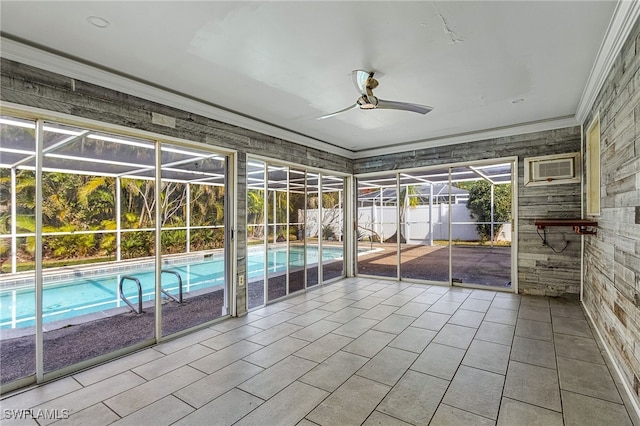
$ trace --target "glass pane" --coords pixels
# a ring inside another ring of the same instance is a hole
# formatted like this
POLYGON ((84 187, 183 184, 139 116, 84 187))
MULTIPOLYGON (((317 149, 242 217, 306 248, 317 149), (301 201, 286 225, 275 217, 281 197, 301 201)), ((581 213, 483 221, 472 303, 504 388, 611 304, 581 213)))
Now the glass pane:
POLYGON ((247 163, 247 276, 248 308, 251 309, 265 305, 265 275, 266 271, 265 254, 265 206, 264 188, 265 180, 265 163, 252 160, 247 163))
POLYGON ((323 282, 336 278, 344 276, 344 239, 343 206, 344 184, 344 178, 326 175, 322 177, 322 237, 323 241, 322 252, 323 275, 322 276, 323 282))
POLYGON ((306 205, 305 234, 306 247, 305 256, 305 261, 307 269, 306 280, 307 287, 316 286, 319 282, 318 257, 320 228, 319 201, 319 179, 318 174, 312 173, 307 173, 306 205))
POLYGON ((300 170, 290 169, 289 172, 289 239, 290 243, 289 260, 289 293, 295 292, 304 289, 305 277, 305 248, 304 244, 305 238, 305 182, 306 176, 304 171, 300 170))
POLYGON ((154 254, 155 190, 153 179, 120 179, 112 173, 133 175, 140 171, 153 172, 154 145, 149 142, 103 134, 97 135, 83 129, 47 123, 44 130, 45 148, 43 167, 43 261, 46 268, 43 273, 44 371, 49 372, 153 338, 155 286, 154 254), (122 259, 135 259, 135 261, 104 262, 98 269, 89 265, 98 261, 112 260, 117 254, 117 230, 119 226, 127 228, 120 241, 122 259), (117 206, 116 197, 119 187, 121 204, 117 206), (73 269, 64 268, 73 263, 73 269))
POLYGON ((504 287, 511 287, 511 210, 512 196, 510 178, 507 182, 504 176, 511 176, 511 164, 473 167, 460 167, 452 170, 453 192, 451 209, 452 215, 452 284, 477 284, 504 287))
POLYGON ((447 283, 449 279, 448 218, 448 169, 438 170, 407 172, 400 174, 400 182, 401 186, 400 195, 401 247, 401 277, 447 283))
POLYGON ((396 192, 396 174, 358 180, 358 209, 357 213, 358 261, 357 268, 359 274, 392 277, 397 277, 397 214, 398 198, 396 192))
POLYGON ((288 171, 287 167, 268 165, 268 172, 267 210, 269 238, 267 253, 268 269, 268 284, 267 301, 272 301, 287 294, 288 241, 288 171))
POLYGON ((35 374, 35 248, 34 243, 35 221, 34 217, 35 197, 35 180, 33 171, 22 168, 17 163, 33 155, 35 151, 35 123, 2 116, 0 120, 0 263, 2 270, 0 277, 0 360, 1 370, 0 383, 4 384, 35 374), (15 196, 15 206, 11 203, 15 196))
POLYGON ((161 288, 163 298, 162 311, 162 335, 168 335, 212 320, 227 314, 227 283, 225 277, 226 263, 224 234, 225 203, 224 180, 219 182, 219 175, 225 176, 226 159, 210 152, 188 148, 162 144, 162 193, 160 199, 162 226, 162 254, 161 288))
POLYGON ((123 136, 106 134, 57 124, 46 124, 44 138, 45 155, 48 169, 58 171, 74 171, 75 173, 93 176, 137 176, 153 180, 155 163, 154 152, 154 143, 150 141, 123 136))
MULTIPOLYGON (((120 178, 121 198, 121 207, 120 225, 122 229, 129 229, 136 230, 140 229, 153 230, 155 227, 155 216, 152 211, 155 182, 153 179, 139 179, 123 177, 120 178)), ((144 254, 147 255, 151 254, 148 249, 144 254)))

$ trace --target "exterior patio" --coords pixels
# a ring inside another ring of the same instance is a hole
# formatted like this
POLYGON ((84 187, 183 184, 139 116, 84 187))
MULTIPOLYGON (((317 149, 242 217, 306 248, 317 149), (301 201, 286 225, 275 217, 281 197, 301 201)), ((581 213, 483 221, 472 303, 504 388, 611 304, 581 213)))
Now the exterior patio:
MULTIPOLYGON (((510 287, 511 281, 511 247, 505 246, 474 246, 461 244, 452 246, 452 282, 459 284, 476 284, 497 287, 510 287)), ((449 284, 449 246, 402 245, 400 256, 401 260, 401 278, 406 279, 429 280, 449 284)), ((358 273, 364 275, 396 277, 398 263, 397 252, 394 244, 361 244, 359 248, 372 247, 379 250, 369 254, 365 252, 358 256, 358 273)))

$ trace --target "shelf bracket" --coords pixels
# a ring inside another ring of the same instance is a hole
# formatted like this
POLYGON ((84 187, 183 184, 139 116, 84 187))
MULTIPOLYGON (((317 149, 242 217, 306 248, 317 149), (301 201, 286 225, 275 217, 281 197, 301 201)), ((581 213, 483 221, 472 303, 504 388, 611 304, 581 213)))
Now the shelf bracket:
POLYGON ((580 235, 597 235, 597 222, 595 221, 584 219, 536 219, 534 222, 538 229, 542 229, 546 238, 546 228, 553 226, 567 226, 572 227, 574 232, 580 235))

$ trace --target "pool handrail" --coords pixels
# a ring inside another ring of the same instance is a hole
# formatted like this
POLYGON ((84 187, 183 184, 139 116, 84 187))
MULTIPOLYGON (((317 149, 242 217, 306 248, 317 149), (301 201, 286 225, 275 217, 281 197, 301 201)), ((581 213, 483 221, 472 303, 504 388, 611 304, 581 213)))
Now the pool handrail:
POLYGON ((161 291, 168 297, 176 302, 180 303, 181 305, 183 302, 183 282, 181 277, 179 273, 176 271, 168 269, 162 269, 160 274, 164 273, 168 273, 173 274, 177 277, 179 286, 179 299, 177 299, 161 286, 161 291))
POLYGON ((142 304, 142 287, 139 279, 135 277, 127 275, 125 275, 120 279, 119 288, 119 294, 121 299, 135 312, 139 314, 143 313, 142 304), (138 290, 138 311, 135 307, 125 296, 123 290, 123 284, 126 279, 132 280, 136 283, 138 290))

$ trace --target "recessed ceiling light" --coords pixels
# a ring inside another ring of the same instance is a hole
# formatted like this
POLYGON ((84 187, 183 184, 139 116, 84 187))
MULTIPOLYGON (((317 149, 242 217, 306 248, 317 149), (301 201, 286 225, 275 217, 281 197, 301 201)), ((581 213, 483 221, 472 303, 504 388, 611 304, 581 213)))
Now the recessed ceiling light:
POLYGON ((88 18, 87 16, 87 21, 94 26, 103 29, 109 27, 110 25, 109 21, 101 17, 95 16, 89 16, 88 18))
POLYGON ((517 98, 519 99, 515 99, 511 102, 514 104, 517 104, 522 103, 526 100, 523 98, 517 98))

